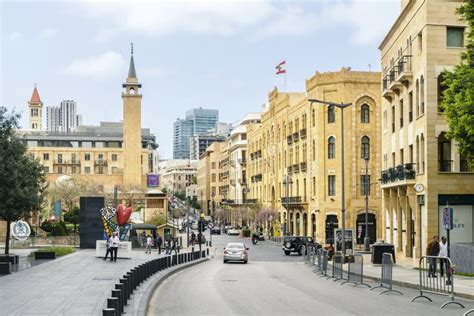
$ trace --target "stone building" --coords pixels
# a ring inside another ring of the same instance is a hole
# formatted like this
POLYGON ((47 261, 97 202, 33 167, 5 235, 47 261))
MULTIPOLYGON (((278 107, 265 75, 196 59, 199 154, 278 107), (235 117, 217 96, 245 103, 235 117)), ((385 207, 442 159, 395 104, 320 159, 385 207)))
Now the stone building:
POLYGON ((372 242, 381 235, 380 192, 377 185, 380 157, 380 72, 359 72, 344 68, 338 72, 318 73, 306 81, 306 91, 301 93, 282 93, 275 89, 269 93, 268 103, 262 114, 261 124, 248 129, 248 150, 247 175, 249 179, 250 198, 277 211, 278 216, 274 226, 279 226, 281 234, 288 228, 290 235, 301 235, 314 236, 319 242, 330 241, 333 237, 333 229, 341 226, 341 112, 339 108, 330 107, 320 104, 307 102, 309 98, 341 103, 353 103, 344 112, 345 202, 346 216, 346 228, 353 228, 358 243, 363 243, 365 217, 364 182, 370 183, 369 202, 369 234, 372 242), (365 156, 369 156, 368 177, 365 177, 365 156))
POLYGON ((380 45, 382 70, 382 105, 381 109, 382 125, 382 170, 381 179, 384 237, 387 242, 394 243, 397 249, 403 256, 417 258, 424 254, 426 246, 433 235, 445 235, 446 231, 442 227, 442 218, 443 208, 447 205, 454 208, 454 229, 451 233, 452 243, 474 241, 473 229, 474 223, 473 209, 474 201, 474 171, 468 165, 466 159, 459 154, 456 142, 449 140, 446 136, 448 128, 440 103, 443 96, 443 71, 452 69, 454 65, 460 63, 460 55, 465 50, 464 39, 468 30, 454 10, 464 2, 460 0, 426 1, 414 0, 402 0, 402 11, 380 45))
POLYGON ((164 161, 161 167, 159 172, 161 179, 161 187, 165 188, 169 191, 174 192, 182 191, 185 192, 187 188, 193 184, 193 179, 197 174, 197 167, 198 163, 197 160, 175 159, 169 159, 171 160, 164 161))

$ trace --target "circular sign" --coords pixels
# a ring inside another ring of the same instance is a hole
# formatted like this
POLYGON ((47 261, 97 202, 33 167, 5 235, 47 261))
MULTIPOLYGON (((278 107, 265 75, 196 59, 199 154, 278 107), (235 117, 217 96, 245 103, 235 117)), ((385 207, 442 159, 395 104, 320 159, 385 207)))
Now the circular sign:
POLYGON ((15 222, 11 223, 11 233, 14 238, 18 240, 23 241, 27 240, 31 233, 31 229, 29 225, 26 221, 20 220, 15 222))
POLYGON ((209 223, 208 224, 208 228, 212 229, 214 226, 215 225, 211 222, 209 223))
POLYGON ((416 183, 418 184, 415 184, 414 188, 417 193, 420 193, 424 191, 424 185, 420 183, 416 183))

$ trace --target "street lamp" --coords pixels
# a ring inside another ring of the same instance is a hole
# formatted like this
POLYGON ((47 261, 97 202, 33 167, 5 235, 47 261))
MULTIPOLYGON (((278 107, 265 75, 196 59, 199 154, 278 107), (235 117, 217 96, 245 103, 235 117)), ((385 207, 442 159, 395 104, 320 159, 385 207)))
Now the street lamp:
POLYGON ((290 176, 287 173, 286 177, 287 178, 283 180, 283 184, 285 185, 286 191, 286 220, 285 231, 285 235, 287 236, 291 235, 289 233, 289 186, 293 184, 293 182, 290 176))
POLYGON ((342 188, 341 193, 341 206, 342 228, 342 254, 345 258, 346 253, 345 244, 346 240, 345 239, 345 189, 344 166, 344 109, 352 105, 352 103, 337 103, 324 101, 316 99, 307 99, 311 104, 316 103, 320 103, 325 105, 329 107, 330 106, 338 107, 341 111, 341 169, 342 167, 341 174, 341 184, 342 188))
POLYGON ((370 186, 370 184, 368 180, 368 171, 369 157, 367 154, 364 159, 365 161, 365 168, 366 166, 365 173, 364 189, 365 197, 365 228, 364 247, 364 251, 370 251, 370 239, 368 233, 368 197, 370 186))

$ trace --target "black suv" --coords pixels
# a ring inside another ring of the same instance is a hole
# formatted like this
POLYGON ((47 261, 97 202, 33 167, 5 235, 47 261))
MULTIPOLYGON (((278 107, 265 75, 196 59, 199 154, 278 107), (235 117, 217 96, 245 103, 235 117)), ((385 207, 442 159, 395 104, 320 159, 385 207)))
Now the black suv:
POLYGON ((283 242, 283 246, 282 248, 285 254, 285 255, 289 255, 293 252, 297 252, 300 255, 306 254, 306 251, 308 243, 313 243, 313 239, 311 237, 301 236, 285 236, 283 242))

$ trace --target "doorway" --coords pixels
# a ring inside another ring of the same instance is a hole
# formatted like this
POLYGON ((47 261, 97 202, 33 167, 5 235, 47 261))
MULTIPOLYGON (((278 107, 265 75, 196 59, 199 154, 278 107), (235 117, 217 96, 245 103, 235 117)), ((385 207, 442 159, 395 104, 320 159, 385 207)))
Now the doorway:
POLYGON ((325 227, 325 240, 327 244, 333 244, 334 242, 334 229, 339 227, 338 226, 338 220, 337 215, 328 215, 326 216, 325 227))
MULTIPOLYGON (((357 227, 356 240, 357 244, 364 244, 365 230, 365 213, 364 213, 357 215, 356 226, 357 227)), ((369 213, 368 216, 368 234, 370 241, 371 245, 372 244, 376 242, 376 219, 375 214, 369 213)))

